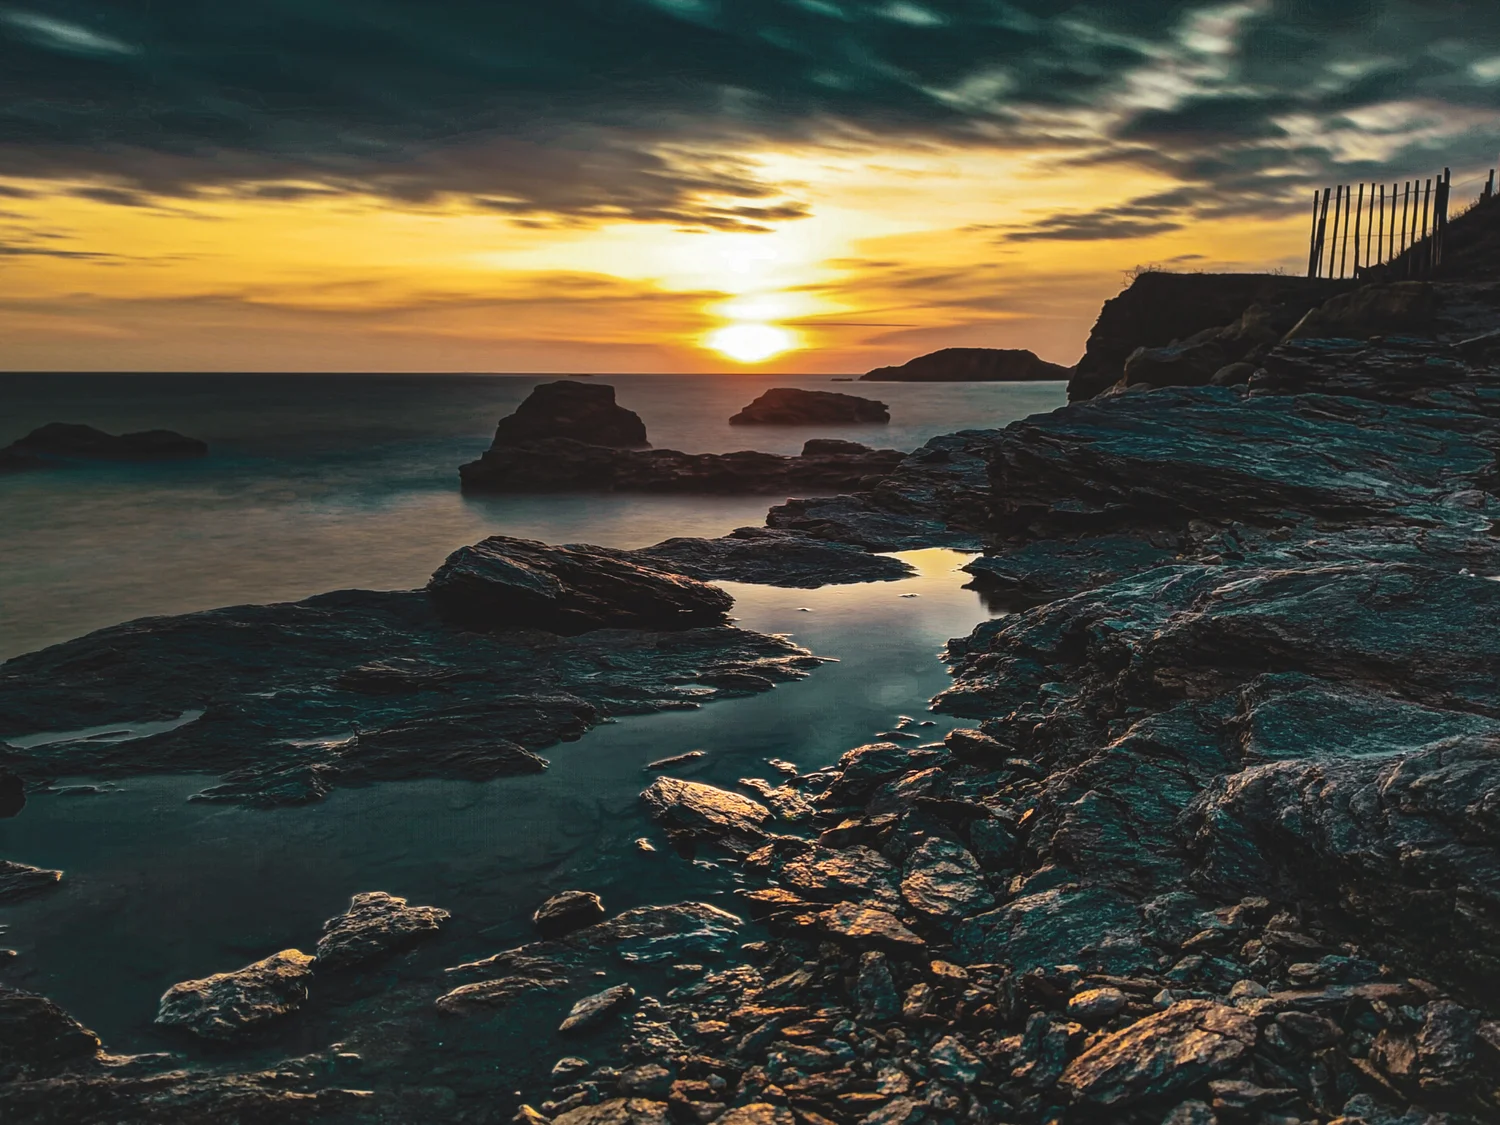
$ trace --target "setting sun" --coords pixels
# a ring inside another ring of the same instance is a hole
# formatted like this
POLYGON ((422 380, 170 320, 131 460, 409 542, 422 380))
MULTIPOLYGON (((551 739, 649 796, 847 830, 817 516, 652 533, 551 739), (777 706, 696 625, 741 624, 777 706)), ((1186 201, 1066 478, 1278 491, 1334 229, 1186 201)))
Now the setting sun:
POLYGON ((792 333, 784 329, 766 324, 736 324, 719 329, 709 336, 707 343, 710 348, 739 363, 750 364, 762 362, 796 347, 797 343, 792 333))

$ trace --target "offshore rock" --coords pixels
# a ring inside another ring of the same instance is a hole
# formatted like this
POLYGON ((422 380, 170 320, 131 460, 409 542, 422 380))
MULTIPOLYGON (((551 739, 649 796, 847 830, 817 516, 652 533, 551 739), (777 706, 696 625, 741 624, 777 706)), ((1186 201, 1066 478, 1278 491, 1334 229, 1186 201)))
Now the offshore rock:
POLYGON ((1077 1102, 1105 1109, 1123 1108, 1143 1101, 1166 1099, 1235 1069, 1256 1045, 1257 1033, 1253 1019, 1232 1007, 1206 1000, 1186 1000, 1173 1005, 1159 1014, 1143 1019, 1097 1043, 1067 1066, 1057 1084, 1077 1102))
POLYGON ((469 492, 520 493, 572 491, 732 495, 786 494, 793 491, 824 494, 871 486, 901 463, 906 454, 896 450, 878 450, 854 443, 822 439, 805 443, 802 455, 790 456, 754 451, 691 454, 672 450, 615 449, 564 438, 551 438, 517 446, 492 447, 477 460, 460 466, 461 487, 469 492))
POLYGON ((592 892, 571 890, 562 892, 549 898, 537 908, 532 917, 533 925, 544 938, 556 938, 601 921, 605 918, 605 909, 599 896, 592 892))
POLYGON ((26 1077, 33 1077, 53 1073, 72 1063, 93 1057, 100 1047, 99 1038, 47 998, 0 985, 0 1083, 26 1077))
POLYGON ((409 906, 406 900, 383 892, 368 892, 353 896, 348 911, 327 921, 315 949, 319 970, 350 967, 403 948, 434 934, 450 916, 447 911, 432 906, 409 906))
POLYGON ((62 877, 62 871, 45 869, 0 859, 0 904, 10 903, 50 889, 58 885, 62 877))
POLYGON ((725 592, 687 577, 621 558, 619 554, 584 545, 555 546, 535 541, 494 536, 454 552, 428 582, 427 591, 446 620, 468 629, 542 628, 568 635, 604 628, 651 628, 682 629, 721 623, 734 600, 725 592))
POLYGON ((288 949, 235 971, 175 984, 162 996, 156 1024, 186 1030, 206 1039, 229 1040, 293 1012, 306 1000, 315 958, 295 949, 288 949))
POLYGON ((877 368, 860 377, 862 381, 943 382, 1002 382, 1066 380, 1073 369, 1042 360, 1028 349, 947 348, 915 358, 902 365, 877 368))
POLYGON ((915 569, 898 558, 874 554, 858 546, 818 539, 792 531, 744 526, 719 539, 677 538, 626 553, 647 563, 704 581, 726 580, 795 588, 816 588, 824 585, 899 580, 915 575, 915 569))
POLYGON ((644 447, 648 445, 646 428, 639 415, 616 404, 614 387, 604 384, 571 380, 562 380, 537 385, 514 413, 501 419, 496 430, 493 446, 499 448, 529 445, 553 438, 564 438, 604 447, 644 447))
POLYGON ((0 467, 8 463, 10 468, 38 467, 51 463, 74 460, 132 461, 169 461, 201 458, 208 455, 207 443, 167 430, 155 430, 113 435, 87 425, 63 423, 50 423, 35 430, 0 451, 0 467))
POLYGON ((728 420, 731 425, 845 425, 887 423, 890 417, 886 404, 862 397, 826 391, 813 391, 791 388, 774 388, 766 391, 728 420))
POLYGON ((641 794, 650 815, 673 835, 685 840, 715 843, 737 850, 745 850, 759 842, 765 835, 762 825, 771 817, 770 809, 747 797, 703 783, 662 776, 641 794))

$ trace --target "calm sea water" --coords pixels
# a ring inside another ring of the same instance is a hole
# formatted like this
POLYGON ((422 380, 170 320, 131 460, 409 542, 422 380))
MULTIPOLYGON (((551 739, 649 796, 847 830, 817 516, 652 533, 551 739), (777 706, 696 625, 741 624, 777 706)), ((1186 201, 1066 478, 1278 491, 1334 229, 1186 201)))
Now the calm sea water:
MULTIPOLYGON (((410 588, 421 584, 448 552, 491 533, 636 548, 675 535, 714 535, 763 520, 768 498, 598 496, 464 497, 458 491, 457 467, 486 449, 496 422, 548 376, 110 375, 0 374, 0 446, 49 421, 83 422, 111 432, 171 428, 211 443, 206 462, 136 466, 99 465, 0 477, 0 659, 133 618, 244 603, 295 599, 336 588, 410 588)), ((826 434, 904 450, 955 429, 995 426, 1063 404, 1063 384, 834 384, 827 377, 735 376, 608 376, 620 402, 642 415, 654 446, 702 453, 754 448, 791 454, 808 438, 826 434), (784 385, 859 393, 891 404, 891 425, 835 428, 729 427, 727 418, 767 388, 784 385)))
MULTIPOLYGON (((340 790, 316 806, 262 811, 187 802, 205 777, 131 778, 96 796, 34 795, 18 818, 0 821, 0 857, 65 870, 59 890, 0 909, 0 942, 20 952, 0 973, 5 983, 54 996, 120 1051, 170 1049, 206 1059, 213 1054, 152 1027, 158 997, 171 984, 315 941, 321 924, 357 892, 380 889, 450 909, 454 919, 439 938, 353 987, 320 984, 306 1010, 236 1056, 248 1065, 353 1040, 369 1060, 356 1085, 444 1085, 475 1099, 539 1088, 556 1057, 581 1048, 551 1034, 568 1005, 598 982, 461 1027, 433 1018, 430 1001, 447 986, 440 969, 526 941, 530 911, 547 895, 575 886, 599 891, 610 910, 702 896, 734 910, 734 876, 707 857, 691 864, 668 850, 639 807, 645 762, 697 748, 708 755, 676 773, 731 787, 742 777, 768 777, 773 756, 813 770, 910 715, 935 739, 953 724, 924 710, 949 679, 937 655, 948 637, 965 634, 988 613, 958 569, 967 556, 936 550, 903 554, 920 572, 909 580, 798 591, 727 583, 743 626, 785 634, 835 662, 764 695, 608 724, 550 751, 546 774, 481 783, 429 781, 340 790), (382 1046, 373 1051, 359 1029, 374 1026, 382 1046), (640 835, 658 840, 655 854, 634 848, 640 835)), ((164 425, 209 440, 214 454, 202 465, 83 469, 0 478, 0 656, 136 616, 298 596, 340 586, 409 587, 421 583, 449 550, 493 532, 636 547, 676 534, 714 534, 763 519, 767 499, 576 497, 462 499, 455 466, 485 448, 491 428, 538 380, 513 377, 0 376, 0 419, 16 435, 48 420, 79 420, 115 431, 164 425)), ((769 385, 829 386, 826 378, 613 377, 622 403, 642 413, 655 444, 696 450, 795 449, 815 431, 730 430, 723 420, 769 385)), ((999 424, 1062 403, 1061 384, 884 386, 864 391, 892 404, 892 426, 841 434, 909 449, 938 432, 999 424)))

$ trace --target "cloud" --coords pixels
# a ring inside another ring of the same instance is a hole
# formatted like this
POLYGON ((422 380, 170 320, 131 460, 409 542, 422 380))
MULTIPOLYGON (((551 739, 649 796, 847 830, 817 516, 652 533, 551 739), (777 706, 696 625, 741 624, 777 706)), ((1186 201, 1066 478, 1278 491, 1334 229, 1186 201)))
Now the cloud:
MULTIPOLYGON (((154 197, 223 192, 294 201, 319 192, 372 193, 412 207, 456 197, 541 225, 631 219, 719 230, 755 230, 805 214, 805 206, 739 154, 778 144, 935 145, 1057 149, 1063 175, 1070 160, 1147 167, 1216 196, 1223 214, 1293 207, 1311 184, 1444 161, 1478 168, 1500 144, 1500 4, 1448 0, 1112 0, 1111 4, 1014 0, 553 0, 543 5, 462 0, 304 0, 205 5, 195 0, 37 0, 24 8, 0 7, 0 164, 9 176, 154 197), (1425 117, 1398 111, 1419 102, 1432 111, 1425 117)), ((1170 219, 1116 216, 1115 232, 1141 231, 1170 219)), ((1052 237, 1084 236, 1085 224, 1058 224, 1052 237)))

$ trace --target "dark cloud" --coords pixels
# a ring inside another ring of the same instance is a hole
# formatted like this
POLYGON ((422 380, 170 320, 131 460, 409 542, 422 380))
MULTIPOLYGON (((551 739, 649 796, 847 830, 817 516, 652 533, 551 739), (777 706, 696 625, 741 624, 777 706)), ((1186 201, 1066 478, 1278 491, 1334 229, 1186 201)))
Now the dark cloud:
MULTIPOLYGON (((411 205, 459 195, 527 223, 588 222, 615 216, 717 229, 752 230, 806 213, 752 165, 725 155, 766 143, 824 140, 1058 147, 1080 159, 1153 168, 1213 197, 1193 204, 1197 213, 1265 213, 1288 207, 1311 184, 1442 161, 1485 168, 1500 145, 1500 7, 1491 0, 656 0, 243 0, 233 5, 167 0, 0 0, 0 172, 14 180, 90 181, 93 197, 132 206, 138 197, 225 191, 287 201, 325 192, 373 192, 411 205)), ((1102 226, 1140 233, 1174 218, 1117 214, 1102 226)), ((1062 216, 1032 237, 1085 237, 1086 226, 1062 216)))

